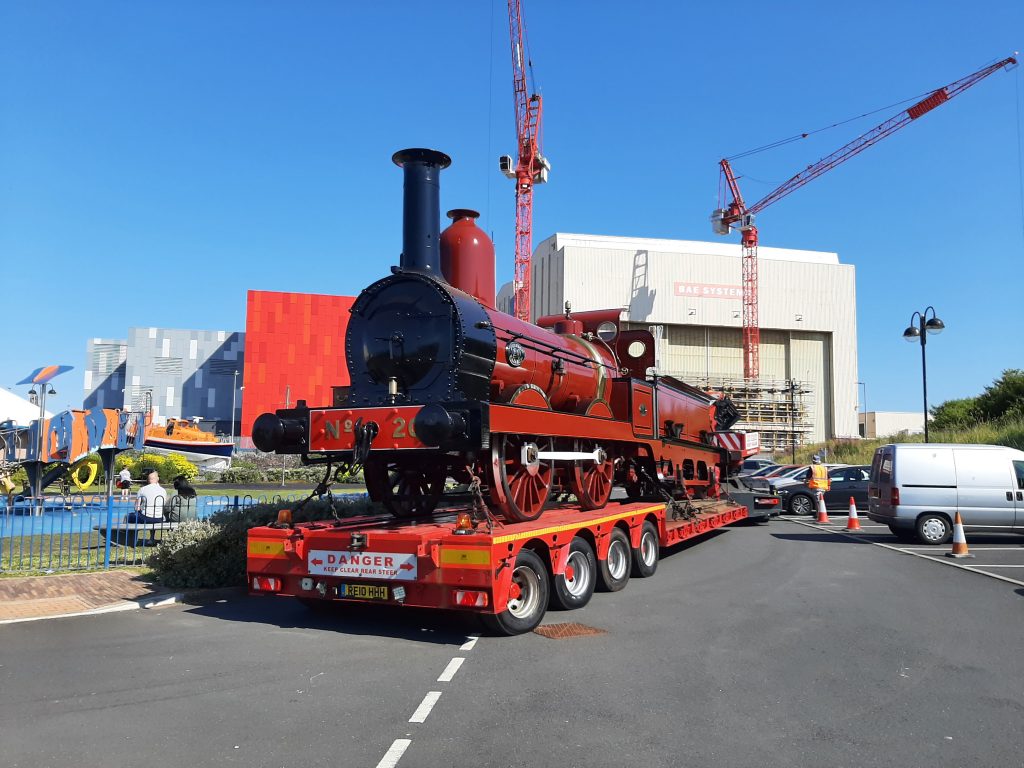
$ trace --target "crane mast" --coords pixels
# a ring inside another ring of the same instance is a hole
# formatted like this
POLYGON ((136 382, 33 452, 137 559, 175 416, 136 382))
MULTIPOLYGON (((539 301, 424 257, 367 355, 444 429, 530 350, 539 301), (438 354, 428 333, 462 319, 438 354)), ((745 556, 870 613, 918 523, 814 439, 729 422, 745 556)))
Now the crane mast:
POLYGON ((796 174, 749 207, 745 203, 738 184, 738 180, 727 158, 720 161, 720 174, 732 199, 728 206, 721 206, 712 213, 711 220, 715 234, 726 235, 734 229, 741 230, 742 264, 743 339, 744 377, 755 380, 759 375, 759 341, 757 263, 758 232, 755 222, 756 215, 801 187, 877 143, 958 95, 1000 69, 1009 69, 1017 65, 1016 57, 1007 57, 941 88, 796 174))
POLYGON ((541 130, 543 107, 542 95, 528 92, 527 68, 531 66, 525 47, 522 7, 520 0, 508 0, 509 21, 513 74, 513 88, 517 142, 517 157, 505 156, 500 158, 500 170, 509 178, 515 181, 516 216, 515 231, 515 253, 513 288, 515 316, 525 321, 530 321, 531 305, 532 211, 534 184, 547 182, 550 165, 541 153, 541 130))

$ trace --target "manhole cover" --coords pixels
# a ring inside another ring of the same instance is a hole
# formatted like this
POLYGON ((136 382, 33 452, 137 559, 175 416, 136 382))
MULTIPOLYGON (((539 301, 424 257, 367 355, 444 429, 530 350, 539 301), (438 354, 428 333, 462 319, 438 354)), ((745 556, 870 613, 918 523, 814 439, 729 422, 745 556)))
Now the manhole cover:
POLYGON ((558 640, 586 636, 607 634, 605 630, 600 629, 578 623, 573 622, 569 623, 563 623, 543 625, 536 628, 534 632, 545 637, 558 640))

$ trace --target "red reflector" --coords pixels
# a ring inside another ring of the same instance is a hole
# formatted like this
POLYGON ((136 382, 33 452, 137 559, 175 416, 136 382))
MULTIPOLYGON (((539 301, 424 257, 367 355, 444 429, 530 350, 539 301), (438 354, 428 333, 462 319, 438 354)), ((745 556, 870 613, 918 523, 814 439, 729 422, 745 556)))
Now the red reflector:
POLYGON ((263 576, 254 576, 252 580, 252 589, 256 591, 277 592, 281 590, 282 586, 282 582, 280 578, 263 576))
POLYGON ((899 490, 896 486, 891 489, 891 506, 898 506, 900 503, 900 497, 899 490))
POLYGON ((780 501, 778 497, 767 497, 765 498, 760 498, 756 500, 756 505, 769 506, 774 506, 778 505, 780 501))
POLYGON ((457 606, 464 607, 486 607, 488 604, 488 596, 486 592, 479 591, 453 590, 453 601, 457 606))

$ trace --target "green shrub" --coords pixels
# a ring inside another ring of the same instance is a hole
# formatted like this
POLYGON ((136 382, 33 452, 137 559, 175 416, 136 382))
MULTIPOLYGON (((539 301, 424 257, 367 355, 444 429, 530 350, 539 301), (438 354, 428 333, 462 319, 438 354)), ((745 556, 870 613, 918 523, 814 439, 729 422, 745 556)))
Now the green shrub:
MULTIPOLYGON (((163 585, 174 588, 189 588, 243 586, 246 581, 247 534, 250 529, 276 521, 278 510, 294 507, 294 503, 263 504, 239 510, 231 509, 216 513, 210 520, 184 522, 163 539, 149 561, 157 580, 163 585)), ((293 514, 293 522, 306 522, 333 518, 335 511, 340 517, 379 512, 380 508, 369 501, 338 502, 334 512, 326 502, 318 500, 309 503, 293 514)))
POLYGON ((221 586, 227 583, 228 577, 224 570, 224 542, 221 528, 208 521, 186 521, 164 536, 157 550, 149 559, 149 564, 158 580, 167 586, 175 588, 196 588, 221 586))
POLYGON ((163 457, 161 475, 161 477, 169 482, 179 476, 184 476, 187 481, 193 480, 198 474, 198 467, 183 455, 178 453, 171 453, 163 457))
POLYGON ((138 480, 144 480, 146 472, 154 468, 160 475, 161 483, 170 484, 176 476, 183 475, 189 481, 195 480, 199 473, 198 467, 183 455, 178 453, 173 453, 165 455, 136 451, 126 451, 116 455, 114 467, 115 474, 126 468, 130 471, 132 478, 138 480))
POLYGON ((256 483, 265 482, 265 478, 262 472, 256 467, 242 463, 236 463, 236 464, 222 472, 217 480, 222 483, 237 484, 243 484, 241 485, 256 483))

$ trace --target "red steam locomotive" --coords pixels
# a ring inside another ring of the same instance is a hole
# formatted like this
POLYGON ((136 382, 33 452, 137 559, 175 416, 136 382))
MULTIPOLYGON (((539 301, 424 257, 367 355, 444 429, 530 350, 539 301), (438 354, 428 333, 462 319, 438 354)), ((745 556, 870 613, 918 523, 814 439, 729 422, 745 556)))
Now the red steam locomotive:
POLYGON ((622 485, 631 498, 670 493, 675 498, 716 498, 719 477, 738 457, 715 444, 715 433, 729 429, 739 417, 733 404, 670 377, 652 375, 656 352, 651 332, 621 329, 618 309, 542 317, 537 327, 494 309, 494 246, 475 224, 476 212, 461 209, 448 212, 454 223, 439 234, 439 175, 451 162, 442 152, 407 148, 392 158, 404 171, 403 249, 399 268, 362 291, 352 308, 345 341, 351 386, 337 389, 332 407, 298 407, 261 415, 254 424, 253 441, 260 450, 302 455, 306 463, 362 464, 369 494, 400 518, 429 514, 441 500, 448 477, 479 489, 492 511, 513 522, 537 519, 554 491, 573 493, 584 510, 606 505, 614 485, 622 485))

